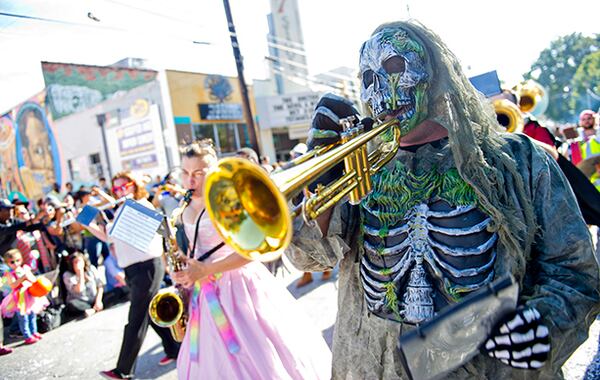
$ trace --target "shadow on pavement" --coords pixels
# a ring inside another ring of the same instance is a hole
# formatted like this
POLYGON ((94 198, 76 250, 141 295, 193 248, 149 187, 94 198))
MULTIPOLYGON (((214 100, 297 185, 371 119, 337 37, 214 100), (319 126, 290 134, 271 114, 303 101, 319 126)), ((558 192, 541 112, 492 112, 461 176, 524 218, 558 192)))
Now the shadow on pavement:
POLYGON ((600 347, 599 345, 599 350, 596 354, 587 368, 584 375, 583 380, 590 380, 599 379, 600 377, 600 347))
POLYGON ((296 279, 287 286, 287 290, 297 299, 309 293, 318 288, 324 284, 331 282, 335 283, 337 281, 338 271, 337 267, 333 269, 330 279, 322 280, 322 272, 312 272, 313 281, 310 283, 300 288, 295 287, 298 280, 302 275, 296 279))
POLYGON ((328 345, 331 350, 332 346, 332 342, 334 329, 334 325, 332 325, 326 329, 322 331, 322 335, 328 345))
POLYGON ((137 365, 135 376, 136 379, 154 379, 172 371, 176 370, 176 361, 165 366, 161 366, 157 363, 165 356, 163 349, 162 344, 158 343, 140 355, 138 356, 137 365))

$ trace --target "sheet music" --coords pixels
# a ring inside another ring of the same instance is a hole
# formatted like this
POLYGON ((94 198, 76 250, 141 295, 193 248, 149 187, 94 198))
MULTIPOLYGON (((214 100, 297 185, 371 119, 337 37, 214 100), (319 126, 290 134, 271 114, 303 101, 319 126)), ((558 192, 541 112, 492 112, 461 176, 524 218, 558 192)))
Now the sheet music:
POLYGON ((128 200, 123 204, 122 209, 114 223, 109 233, 111 237, 121 240, 141 251, 148 251, 151 243, 163 219, 163 215, 156 211, 145 207, 138 203, 132 200, 128 200))

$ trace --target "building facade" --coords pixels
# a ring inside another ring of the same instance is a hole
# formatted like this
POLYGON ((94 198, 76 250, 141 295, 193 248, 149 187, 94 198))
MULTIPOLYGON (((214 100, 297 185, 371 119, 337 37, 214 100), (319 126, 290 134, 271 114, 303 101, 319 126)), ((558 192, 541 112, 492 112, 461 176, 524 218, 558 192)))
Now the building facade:
MULTIPOLYGON (((250 141, 248 127, 244 119, 242 99, 237 78, 209 74, 167 70, 166 78, 175 127, 177 142, 182 142, 202 138, 212 138, 220 155, 227 155, 235 153, 241 147, 251 146, 250 141)), ((252 89, 248 88, 252 113, 256 116, 256 111, 253 99, 252 89)))

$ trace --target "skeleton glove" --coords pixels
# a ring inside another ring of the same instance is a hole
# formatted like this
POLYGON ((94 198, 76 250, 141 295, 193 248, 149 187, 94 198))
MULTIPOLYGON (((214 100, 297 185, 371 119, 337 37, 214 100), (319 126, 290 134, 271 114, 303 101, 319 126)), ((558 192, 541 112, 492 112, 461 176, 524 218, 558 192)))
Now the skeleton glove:
POLYGON ((312 123, 307 142, 307 146, 311 150, 318 146, 328 145, 336 142, 340 140, 341 127, 339 124, 340 119, 360 114, 349 100, 330 93, 326 93, 317 104, 313 114, 312 123))
MULTIPOLYGON (((339 123, 340 119, 346 118, 350 116, 358 116, 359 113, 349 100, 330 93, 326 93, 317 104, 313 114, 312 123, 307 142, 308 150, 312 150, 319 146, 329 145, 338 142, 341 136, 342 128, 339 123)), ((343 171, 343 163, 333 168, 323 175, 308 187, 312 192, 318 183, 325 185, 340 177, 343 171)))
POLYGON ((485 352, 491 357, 498 359, 505 364, 520 369, 540 369, 548 358, 551 347, 549 339, 549 330, 543 323, 540 313, 534 308, 521 308, 511 314, 491 332, 492 333, 482 349, 485 352))

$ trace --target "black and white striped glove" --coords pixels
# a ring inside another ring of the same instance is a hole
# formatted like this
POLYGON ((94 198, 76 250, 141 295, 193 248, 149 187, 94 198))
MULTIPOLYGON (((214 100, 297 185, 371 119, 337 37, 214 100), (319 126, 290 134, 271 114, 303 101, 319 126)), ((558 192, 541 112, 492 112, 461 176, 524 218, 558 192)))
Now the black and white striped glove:
POLYGON ((543 323, 540 313, 534 308, 529 307, 518 309, 495 328, 482 349, 485 352, 491 357, 498 359, 505 364, 515 368, 524 369, 540 369, 548 358, 551 347, 549 337, 549 330, 543 323))

